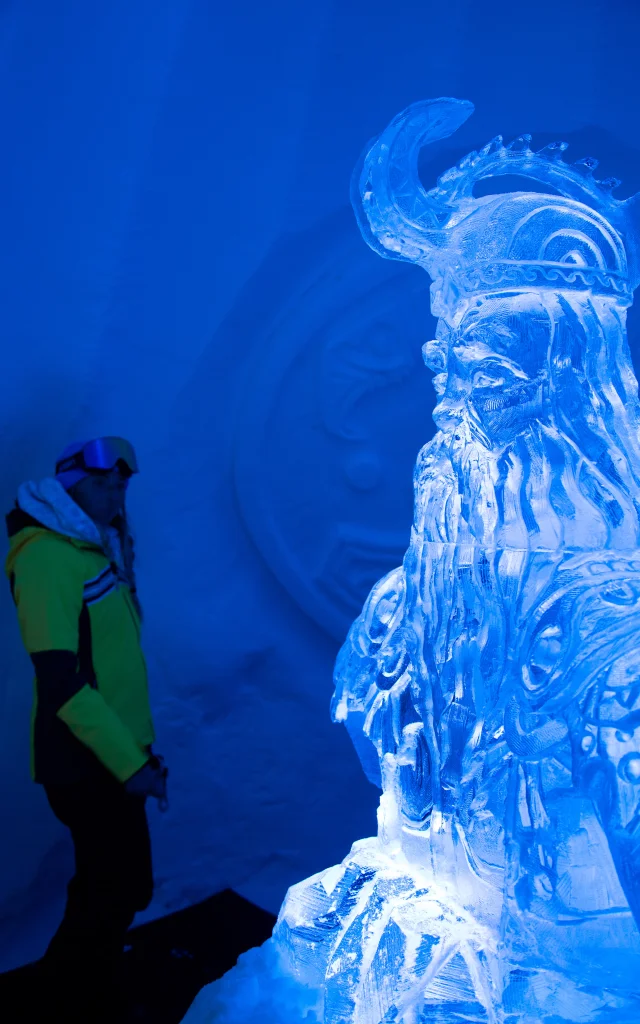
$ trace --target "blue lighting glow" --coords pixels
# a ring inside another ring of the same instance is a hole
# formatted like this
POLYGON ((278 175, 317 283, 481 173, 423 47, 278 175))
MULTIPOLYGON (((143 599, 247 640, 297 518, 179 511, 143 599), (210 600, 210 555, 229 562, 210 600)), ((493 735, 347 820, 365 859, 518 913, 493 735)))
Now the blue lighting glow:
POLYGON ((438 396, 434 417, 438 431, 417 456, 412 536, 402 564, 374 586, 339 655, 335 671, 334 720, 347 724, 369 779, 382 784, 377 836, 356 842, 343 862, 290 888, 272 939, 196 1000, 187 1021, 353 1024, 573 1024, 610 1021, 632 1024, 640 1019, 640 793, 640 440, 640 405, 626 337, 626 311, 640 278, 640 194, 621 202, 612 197, 615 180, 597 181, 595 159, 566 164, 561 142, 534 153, 527 135, 505 147, 500 137, 466 157, 427 190, 418 177, 419 150, 452 134, 474 110, 469 102, 444 98, 413 104, 369 146, 354 176, 352 199, 364 238, 380 255, 419 264, 429 273, 437 336, 422 349, 438 396), (531 179, 536 191, 500 192, 501 178, 531 179))

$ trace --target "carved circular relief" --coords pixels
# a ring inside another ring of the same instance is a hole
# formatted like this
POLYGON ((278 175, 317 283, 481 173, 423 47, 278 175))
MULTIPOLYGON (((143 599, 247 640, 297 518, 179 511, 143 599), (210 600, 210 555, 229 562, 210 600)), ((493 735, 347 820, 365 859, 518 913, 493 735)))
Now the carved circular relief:
POLYGON ((281 298, 262 326, 248 383, 246 402, 237 436, 235 466, 236 486, 244 521, 268 566, 301 607, 323 628, 342 640, 374 583, 401 562, 409 540, 413 501, 412 472, 418 450, 432 435, 433 390, 420 351, 433 329, 429 308, 428 277, 417 269, 382 260, 369 251, 346 213, 329 233, 326 226, 296 240, 261 272, 256 287, 263 290, 268 279, 281 298))

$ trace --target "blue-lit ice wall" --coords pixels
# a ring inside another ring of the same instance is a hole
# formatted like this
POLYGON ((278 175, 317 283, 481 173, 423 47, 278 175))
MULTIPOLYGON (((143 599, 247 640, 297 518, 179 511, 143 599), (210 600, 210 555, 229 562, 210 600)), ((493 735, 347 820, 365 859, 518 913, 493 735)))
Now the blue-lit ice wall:
MULTIPOLYGON (((347 182, 363 142, 417 96, 469 95, 478 111, 454 136, 424 151, 426 181, 501 130, 511 139, 527 127, 540 142, 567 137, 575 157, 594 152, 630 193, 640 187, 637 137, 630 130, 638 105, 640 8, 628 3, 614 13, 594 0, 539 0, 534 12, 509 0, 434 2, 371 0, 214 4, 206 0, 113 0, 107 5, 24 0, 0 5, 0 111, 4 158, 0 165, 2 356, 0 399, 2 508, 9 508, 23 479, 50 474, 52 457, 70 438, 98 432, 128 433, 137 445, 144 472, 130 491, 158 745, 171 767, 171 811, 163 817, 150 806, 157 884, 150 916, 173 911, 228 885, 276 912, 289 885, 342 858, 354 837, 373 834, 378 793, 366 780, 345 731, 327 716, 336 653, 374 582, 403 561, 412 519, 411 471, 420 448, 432 435, 433 390, 419 350, 436 328, 429 314, 428 277, 409 264, 382 260, 363 244, 349 207, 347 182)), ((61 914, 73 854, 68 837, 29 778, 28 735, 32 682, 8 588, 0 586, 0 969, 40 955, 61 914)), ((629 312, 632 355, 637 352, 637 305, 629 312)))
POLYGON ((443 98, 412 105, 369 147, 354 178, 353 200, 364 237, 381 255, 416 263, 429 272, 437 336, 422 349, 437 392, 436 436, 421 449, 414 474, 415 502, 411 540, 402 564, 376 584, 337 659, 332 717, 347 724, 369 778, 382 784, 377 837, 358 841, 344 862, 290 889, 272 940, 199 1000, 188 1019, 260 1021, 268 1006, 279 1021, 320 1020, 325 1024, 404 1024, 636 1022, 640 1016, 640 740, 640 405, 626 337, 626 312, 640 277, 640 194, 622 202, 612 197, 618 180, 595 178, 596 160, 563 161, 564 142, 533 152, 527 135, 505 147, 500 137, 464 158, 427 192, 418 175, 419 150, 453 133, 473 110, 471 103, 443 98), (548 189, 473 196, 475 185, 515 175, 548 189), (262 1000, 241 995, 251 973, 262 1000))

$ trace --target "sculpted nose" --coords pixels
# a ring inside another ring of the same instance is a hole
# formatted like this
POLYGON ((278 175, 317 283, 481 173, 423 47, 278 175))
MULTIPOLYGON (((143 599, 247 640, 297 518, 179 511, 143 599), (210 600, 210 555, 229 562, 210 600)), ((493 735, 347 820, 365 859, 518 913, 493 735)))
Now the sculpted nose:
POLYGON ((422 351, 425 364, 435 373, 442 373, 446 368, 446 355, 442 343, 435 339, 427 342, 423 345, 422 351))

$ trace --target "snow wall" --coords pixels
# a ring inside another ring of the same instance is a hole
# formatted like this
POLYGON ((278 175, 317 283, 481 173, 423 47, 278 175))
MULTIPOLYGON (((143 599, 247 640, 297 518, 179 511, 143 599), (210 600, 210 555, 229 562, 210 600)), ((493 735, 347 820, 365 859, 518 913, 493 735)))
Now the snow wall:
MULTIPOLYGON (((477 105, 475 118, 428 159, 441 169, 502 131, 511 138, 527 130, 541 146, 558 137, 570 141, 572 158, 593 154, 601 160, 600 173, 624 178, 621 197, 640 188, 638 134, 640 8, 630 0, 510 3, 355 0, 224 4, 205 0, 144 0, 97 3, 6 0, 0 7, 0 79, 3 158, 0 164, 2 357, 0 384, 0 498, 8 511, 20 481, 50 474, 56 453, 71 439, 115 432, 132 438, 144 470, 131 489, 130 507, 138 538, 138 570, 159 749, 171 768, 171 809, 164 817, 150 807, 157 882, 156 898, 139 922, 182 908, 228 886, 275 913, 289 885, 342 858, 354 839, 374 833, 378 792, 365 779, 345 732, 328 721, 333 659, 373 582, 399 562, 408 540, 412 504, 411 471, 419 446, 431 436, 432 387, 419 350, 432 335, 426 274, 377 258, 362 242, 348 204, 349 175, 361 149, 395 111, 424 96, 465 95, 477 105)), ((40 956, 61 914, 73 857, 70 842, 29 777, 28 733, 32 683, 7 586, 0 589, 0 971, 40 956)), ((638 370, 640 314, 630 314, 630 342, 638 370)))

